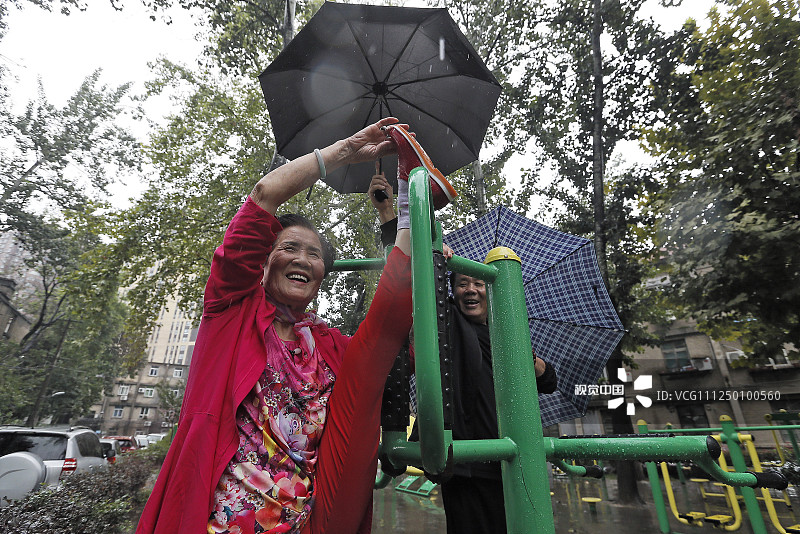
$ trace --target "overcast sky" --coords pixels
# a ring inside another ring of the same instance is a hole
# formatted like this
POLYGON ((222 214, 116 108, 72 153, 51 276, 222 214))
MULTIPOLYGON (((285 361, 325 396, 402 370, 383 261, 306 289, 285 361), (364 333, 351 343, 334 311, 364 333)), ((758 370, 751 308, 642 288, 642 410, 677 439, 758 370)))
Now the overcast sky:
POLYGON ((131 81, 141 90, 143 82, 151 77, 147 63, 162 55, 176 61, 193 63, 201 50, 201 44, 194 40, 195 27, 187 11, 180 9, 170 10, 172 24, 168 25, 161 19, 152 21, 140 2, 127 1, 123 12, 115 11, 107 0, 94 0, 85 12, 75 11, 68 17, 57 11, 47 12, 24 1, 22 11, 10 6, 7 35, 0 43, 0 60, 19 81, 13 93, 17 100, 27 100, 26 92, 36 90, 36 78, 41 77, 48 99, 55 104, 63 104, 77 89, 82 81, 97 68, 103 68, 103 82, 116 85, 131 81))

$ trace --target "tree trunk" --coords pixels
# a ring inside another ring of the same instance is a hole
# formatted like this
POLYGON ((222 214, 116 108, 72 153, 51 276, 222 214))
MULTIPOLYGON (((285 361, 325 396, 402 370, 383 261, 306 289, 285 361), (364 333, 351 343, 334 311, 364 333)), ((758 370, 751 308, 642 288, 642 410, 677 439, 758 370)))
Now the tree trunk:
POLYGON ((593 199, 595 236, 594 240, 596 253, 602 277, 608 287, 608 271, 606 257, 605 220, 604 209, 604 190, 603 175, 604 171, 603 152, 603 110, 604 104, 603 91, 602 52, 600 46, 600 39, 602 32, 602 13, 601 0, 594 0, 594 17, 591 40, 593 56, 594 99, 593 126, 593 154, 592 169, 594 194, 593 199))
MULTIPOLYGON (((284 50, 293 38, 296 32, 295 22, 296 4, 296 0, 286 0, 283 23, 281 30, 283 40, 282 47, 284 50)), ((267 172, 268 173, 285 164, 289 161, 278 153, 276 145, 276 149, 274 153, 267 172)), ((313 184, 309 191, 310 195, 313 184)))
MULTIPOLYGON (((638 484, 639 474, 636 468, 638 462, 627 460, 614 461, 617 476, 618 490, 617 503, 645 503, 638 491, 638 484)), ((611 412, 612 434, 635 434, 631 418, 627 413, 627 401, 611 412)), ((630 383, 624 383, 618 378, 617 371, 622 367, 623 357, 621 350, 616 349, 606 364, 606 370, 612 384, 622 384, 626 389, 633 388, 630 383)))
POLYGON ((71 323, 71 319, 68 320, 58 344, 52 361, 50 367, 42 381, 35 403, 30 413, 25 426, 34 427, 38 421, 39 414, 43 400, 49 386, 50 379, 60 356, 65 339, 71 323))
POLYGON ((286 0, 283 25, 282 29, 283 45, 284 50, 288 44, 293 38, 296 32, 295 23, 296 0, 286 0))
POLYGON ((472 163, 473 170, 474 184, 477 201, 478 217, 482 216, 487 212, 486 193, 482 169, 479 159, 477 159, 472 163))
MULTIPOLYGON (((609 281, 606 254, 604 195, 603 126, 603 111, 604 107, 602 61, 602 53, 600 45, 603 24, 602 17, 602 0, 593 0, 594 15, 591 40, 593 57, 594 97, 593 126, 593 159, 592 163, 594 223, 595 235, 594 241, 597 259, 604 282, 609 288, 609 281)), ((638 492, 636 465, 633 461, 615 461, 618 486, 618 503, 639 503, 644 502, 638 492)), ((627 414, 626 402, 612 412, 612 433, 617 434, 634 434, 631 418, 627 414)), ((617 348, 607 363, 606 368, 612 383, 621 383, 617 377, 617 370, 622 367, 622 352, 617 348)))

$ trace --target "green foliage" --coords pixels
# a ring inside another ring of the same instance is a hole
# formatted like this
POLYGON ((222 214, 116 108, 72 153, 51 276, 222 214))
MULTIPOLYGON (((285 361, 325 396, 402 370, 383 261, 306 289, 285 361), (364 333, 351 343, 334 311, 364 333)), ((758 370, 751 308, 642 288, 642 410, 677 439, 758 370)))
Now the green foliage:
MULTIPOLYGON (((593 114, 595 107, 593 97, 594 85, 592 61, 591 33, 594 16, 591 0, 570 0, 559 4, 548 13, 548 29, 536 58, 527 65, 525 76, 535 85, 535 93, 526 112, 526 122, 529 133, 535 137, 543 153, 555 163, 560 176, 570 182, 577 192, 577 198, 567 196, 559 200, 566 202, 567 211, 580 212, 580 198, 591 193, 592 135, 594 124, 593 114)), ((612 45, 603 47, 603 130, 602 159, 607 162, 620 140, 638 138, 637 126, 648 114, 648 99, 647 87, 654 68, 653 58, 663 45, 663 38, 653 22, 637 17, 642 0, 628 0, 616 2, 604 2, 602 8, 603 32, 612 45)))
POLYGON ((670 255, 671 275, 681 301, 694 312, 704 330, 718 338, 741 337, 745 351, 764 358, 781 353, 784 343, 800 344, 800 239, 800 152, 800 36, 799 5, 797 1, 754 1, 734 0, 725 14, 712 13, 708 31, 702 34, 690 25, 683 29, 688 38, 684 47, 675 51, 676 65, 655 89, 664 106, 663 120, 647 133, 655 155, 661 156, 666 176, 664 194, 657 203, 663 218, 663 242, 670 255))
POLYGON ((5 400, 2 417, 5 422, 24 420, 25 416, 52 414, 67 420, 74 415, 82 415, 99 396, 104 377, 115 374, 120 351, 118 338, 124 311, 117 298, 118 279, 114 275, 99 280, 85 276, 88 266, 103 260, 106 206, 102 203, 108 186, 120 171, 138 168, 137 144, 129 133, 116 123, 124 107, 128 85, 112 88, 100 84, 100 70, 88 77, 61 109, 51 105, 41 90, 20 115, 15 115, 2 103, 0 127, 8 142, 0 153, 0 231, 13 233, 25 253, 24 266, 39 275, 37 292, 14 303, 31 318, 32 327, 19 346, 4 344, 0 353, 0 365, 15 372, 15 377, 4 376, 2 380, 5 400), (51 391, 66 391, 65 395, 49 402, 51 391))
POLYGON ((171 430, 173 425, 179 421, 186 381, 184 380, 173 380, 164 378, 155 385, 155 389, 159 403, 158 408, 163 421, 168 422, 171 430))
MULTIPOLYGON (((143 4, 156 12, 174 5, 204 14, 205 25, 208 29, 209 35, 208 45, 204 51, 208 65, 218 69, 224 75, 238 75, 247 76, 252 79, 264 69, 269 62, 285 45, 284 13, 286 8, 287 0, 243 0, 224 2, 212 0, 143 0, 143 4)), ((317 0, 296 3, 296 16, 301 22, 306 20, 317 11, 322 2, 317 0)))
POLYGON ((91 473, 78 473, 68 476, 59 489, 48 489, 37 492, 0 510, 0 524, 6 525, 6 531, 21 534, 119 534, 131 531, 130 515, 132 510, 137 510, 143 502, 141 491, 150 478, 156 473, 163 457, 152 454, 142 454, 138 452, 122 454, 115 463, 106 469, 91 473))
POLYGON ((112 180, 110 172, 138 167, 137 144, 131 135, 115 122, 123 112, 123 100, 130 88, 127 84, 113 89, 99 83, 101 71, 97 70, 88 77, 63 108, 58 109, 48 102, 40 85, 38 96, 28 104, 24 112, 17 116, 7 112, 0 127, 3 135, 14 142, 14 146, 3 151, 0 161, 0 212, 4 215, 0 220, 0 231, 23 230, 29 218, 35 216, 32 206, 45 206, 57 212, 64 210, 84 210, 90 200, 106 193, 106 188, 112 180))
POLYGON ((646 204, 658 188, 653 177, 645 168, 625 168, 624 162, 606 163, 621 141, 637 139, 640 125, 649 121, 656 111, 648 87, 659 71, 672 44, 651 22, 638 16, 642 4, 640 0, 604 2, 601 9, 603 38, 602 57, 603 90, 600 156, 603 161, 604 199, 596 199, 592 187, 593 161, 593 137, 597 104, 594 99, 592 28, 595 17, 593 2, 586 0, 571 0, 559 3, 546 12, 546 28, 541 30, 540 43, 531 61, 526 63, 524 77, 532 87, 524 117, 526 131, 535 138, 539 152, 537 167, 527 172, 516 200, 519 209, 528 209, 528 199, 537 195, 546 199, 545 214, 562 231, 589 237, 596 236, 596 214, 604 214, 599 226, 605 242, 610 294, 628 334, 623 340, 621 348, 628 356, 655 342, 646 325, 660 322, 668 310, 660 293, 644 290, 642 281, 653 275, 653 236, 648 227, 654 222, 646 204), (541 171, 549 163, 556 172, 556 177, 543 176, 541 171), (602 210, 598 212, 597 202, 602 202, 602 210))
MULTIPOLYGON (((151 95, 172 87, 187 96, 179 104, 180 109, 162 128, 155 130, 145 152, 158 173, 134 207, 114 215, 112 223, 115 242, 109 249, 110 263, 123 276, 127 301, 134 310, 126 327, 126 341, 129 354, 126 364, 129 371, 137 368, 144 355, 147 337, 165 300, 175 294, 184 310, 198 312, 214 249, 220 245, 227 225, 255 184, 268 170, 273 144, 260 87, 251 80, 221 75, 217 72, 201 69, 194 71, 165 60, 158 64, 158 78, 149 85, 151 95)), ((323 184, 319 184, 308 199, 301 195, 282 206, 282 212, 299 212, 309 217, 329 238, 341 257, 374 257, 378 255, 376 214, 364 195, 339 195, 323 184)), ((351 314, 359 301, 368 303, 377 282, 377 273, 358 273, 359 282, 338 275, 325 282, 319 304, 328 304, 325 315, 333 325, 351 329, 351 314)))

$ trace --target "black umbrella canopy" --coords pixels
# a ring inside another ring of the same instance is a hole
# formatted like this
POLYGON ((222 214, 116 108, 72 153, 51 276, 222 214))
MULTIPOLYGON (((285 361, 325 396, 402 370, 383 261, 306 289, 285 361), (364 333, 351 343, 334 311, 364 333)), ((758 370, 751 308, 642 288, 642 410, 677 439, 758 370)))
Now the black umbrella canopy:
MULTIPOLYGON (((259 77, 269 111, 279 153, 290 160, 335 142, 384 117, 393 116, 408 124, 437 167, 446 175, 476 160, 501 90, 500 86, 445 9, 415 8, 345 4, 326 2, 284 50, 259 77)), ((370 162, 340 169, 328 175, 326 182, 342 193, 366 191, 375 168, 370 162)), ((388 179, 395 180, 397 159, 393 157, 383 161, 388 179)))

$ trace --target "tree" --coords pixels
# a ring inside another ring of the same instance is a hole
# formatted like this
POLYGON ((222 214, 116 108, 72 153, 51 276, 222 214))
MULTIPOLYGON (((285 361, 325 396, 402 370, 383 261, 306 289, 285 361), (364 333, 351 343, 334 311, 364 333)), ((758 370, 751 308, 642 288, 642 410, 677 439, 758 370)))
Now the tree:
POLYGON ((155 386, 155 390, 159 400, 158 409, 160 413, 162 421, 167 423, 171 433, 180 419, 180 414, 186 382, 182 380, 176 383, 166 379, 161 379, 155 386))
MULTIPOLYGON (((618 368, 629 359, 622 350, 636 352, 654 340, 647 333, 645 323, 654 319, 651 309, 642 305, 641 283, 647 275, 652 243, 637 227, 647 216, 636 203, 638 195, 651 194, 652 178, 642 169, 617 170, 609 177, 606 164, 620 141, 638 139, 640 125, 656 112, 648 88, 672 42, 660 33, 653 21, 639 18, 642 0, 570 0, 553 7, 535 59, 526 63, 525 77, 535 87, 526 114, 527 131, 536 139, 542 160, 553 162, 557 175, 552 183, 541 185, 542 177, 532 170, 524 178, 522 199, 534 192, 563 207, 555 220, 560 228, 573 234, 593 236, 599 263, 614 303, 627 330, 631 333, 608 361, 607 370, 612 381, 616 380, 618 368)), ((632 462, 618 462, 620 502, 640 501, 632 462)), ((633 432, 632 424, 624 409, 612 411, 612 431, 621 434, 633 432)))
MULTIPOLYGON (((509 158, 524 146, 529 136, 525 123, 525 111, 535 89, 529 76, 519 74, 534 56, 537 48, 543 44, 537 26, 545 19, 542 2, 518 0, 501 3, 482 0, 440 0, 434 5, 446 8, 481 58, 503 87, 497 106, 484 143, 483 159, 451 176, 459 194, 451 208, 438 217, 449 229, 454 229, 482 215, 492 206, 514 204, 514 200, 507 189, 502 170, 509 158)), ((523 206, 521 211, 527 211, 527 206, 523 206)))
POLYGON ((258 74, 282 49, 292 37, 294 26, 292 17, 287 17, 287 10, 301 20, 305 20, 318 10, 323 1, 317 0, 299 3, 299 11, 295 12, 296 0, 242 0, 227 2, 220 2, 213 0, 143 0, 143 4, 156 12, 175 5, 205 13, 206 26, 209 31, 209 40, 204 52, 207 59, 206 67, 215 67, 224 75, 234 75, 253 76, 258 74))
MULTIPOLYGON (((40 276, 40 290, 27 305, 37 312, 30 331, 20 344, 7 343, 0 347, 0 366, 15 370, 14 377, 3 377, 2 389, 6 398, 3 416, 7 423, 26 419, 31 426, 55 408, 65 417, 84 413, 100 394, 103 387, 116 373, 121 354, 120 333, 126 309, 117 298, 117 283, 105 285, 86 278, 84 268, 103 246, 89 224, 68 219, 57 224, 51 221, 31 219, 37 223, 29 226, 19 237, 29 254, 25 264, 40 276), (64 391, 65 395, 51 400, 50 394, 55 391, 64 391)), ((89 219, 75 215, 73 219, 89 219)))
POLYGON ((758 359, 781 355, 786 344, 800 345, 800 159, 800 26, 798 1, 732 0, 726 13, 711 12, 709 29, 703 33, 690 23, 683 30, 691 39, 675 53, 675 65, 654 88, 663 103, 662 120, 647 132, 653 154, 659 157, 665 174, 664 193, 658 204, 662 218, 663 241, 671 268, 670 275, 680 302, 692 310, 704 331, 719 338, 740 337, 746 350, 758 359))
MULTIPOLYGON (((69 15, 72 9, 77 9, 81 11, 86 9, 85 3, 81 0, 46 0, 28 0, 28 2, 48 11, 52 11, 53 5, 57 3, 60 5, 60 12, 65 15, 69 15)), ((6 17, 8 14, 9 7, 14 7, 20 10, 24 0, 9 0, 0 4, 0 39, 2 39, 7 29, 6 17)), ((110 0, 113 6, 115 0, 110 0)))
POLYGON ((19 379, 5 379, 3 386, 8 402, 3 415, 16 422, 27 417, 33 422, 48 410, 48 396, 55 386, 66 392, 65 396, 57 399, 59 409, 85 411, 99 393, 103 381, 95 378, 114 368, 118 358, 116 350, 120 317, 123 312, 117 299, 117 284, 99 284, 81 277, 81 272, 105 246, 102 241, 106 188, 123 169, 136 169, 138 165, 137 143, 127 131, 116 124, 128 91, 128 85, 112 88, 99 84, 100 70, 90 75, 61 109, 51 105, 41 90, 20 115, 13 114, 1 101, 0 129, 8 142, 0 153, 0 231, 12 232, 26 253, 25 266, 40 276, 39 293, 24 305, 32 317, 32 326, 20 345, 3 344, 0 365, 18 371, 19 379), (69 384, 64 369, 80 374, 69 384), (31 387, 38 393, 30 396, 31 387))
POLYGON ((113 88, 99 84, 101 71, 97 70, 87 78, 63 107, 59 109, 49 103, 40 85, 38 96, 29 103, 21 115, 16 116, 7 111, 0 128, 4 137, 13 140, 13 146, 3 151, 0 160, 0 231, 20 230, 46 208, 55 211, 85 209, 89 201, 104 196, 117 171, 138 168, 138 146, 133 136, 116 122, 124 112, 123 101, 129 90, 128 84, 113 88))

